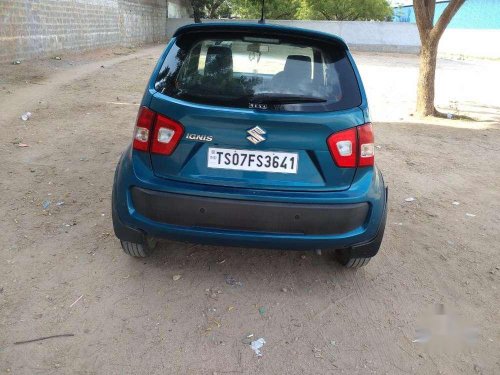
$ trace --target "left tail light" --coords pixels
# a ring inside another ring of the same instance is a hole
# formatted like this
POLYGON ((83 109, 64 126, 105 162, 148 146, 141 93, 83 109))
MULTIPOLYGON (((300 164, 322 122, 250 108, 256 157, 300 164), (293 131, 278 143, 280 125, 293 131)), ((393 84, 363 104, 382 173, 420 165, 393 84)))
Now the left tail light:
POLYGON ((137 150, 144 151, 149 151, 149 138, 155 118, 156 113, 145 107, 141 107, 138 114, 134 131, 133 148, 137 150))
POLYGON ((134 131, 133 148, 140 151, 149 151, 153 153, 165 155, 171 155, 180 141, 184 132, 184 128, 180 123, 153 111, 146 107, 141 107, 139 111, 134 131))

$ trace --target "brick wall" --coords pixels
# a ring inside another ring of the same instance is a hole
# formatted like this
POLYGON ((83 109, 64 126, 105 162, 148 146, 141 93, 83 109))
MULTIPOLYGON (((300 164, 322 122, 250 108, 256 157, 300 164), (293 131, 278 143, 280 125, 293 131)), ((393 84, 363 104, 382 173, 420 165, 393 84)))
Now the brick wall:
POLYGON ((164 0, 0 0, 0 58, 1 62, 44 56, 49 56, 62 51, 81 51, 95 48, 117 46, 129 46, 141 43, 160 41, 166 39, 166 29, 168 1, 164 0))

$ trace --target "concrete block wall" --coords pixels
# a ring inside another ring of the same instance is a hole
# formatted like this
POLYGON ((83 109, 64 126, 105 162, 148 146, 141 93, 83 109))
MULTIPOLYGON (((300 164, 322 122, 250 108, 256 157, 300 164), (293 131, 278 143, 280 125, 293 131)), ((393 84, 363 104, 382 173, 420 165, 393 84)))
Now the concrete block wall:
MULTIPOLYGON (((418 31, 416 25, 408 23, 382 22, 346 21, 317 21, 295 20, 266 20, 267 23, 310 29, 334 34, 343 38, 352 49, 364 51, 385 52, 419 53, 420 49, 420 41, 418 31)), ((167 25, 167 35, 171 36, 178 27, 192 23, 192 19, 170 19, 167 25)), ((257 22, 255 21, 241 20, 237 21, 233 20, 205 20, 206 23, 213 22, 257 22)))
MULTIPOLYGON (((392 52, 411 53, 415 54, 420 52, 420 39, 416 24, 403 22, 375 22, 353 21, 317 21, 295 20, 266 20, 270 24, 277 24, 321 31, 341 36, 353 50, 372 52, 392 52)), ((500 30, 474 29, 461 29, 447 28, 444 33, 440 42, 438 51, 439 55, 445 57, 450 56, 455 57, 459 56, 494 59, 500 59, 500 30)), ((193 19, 184 18, 168 20, 167 28, 167 36, 172 36, 176 29, 181 26, 192 23, 193 19)), ((228 22, 227 20, 204 20, 205 23, 214 22, 228 22)), ((229 22, 256 22, 245 20, 233 20, 229 22)))
POLYGON ((169 0, 168 3, 168 18, 188 18, 192 16, 192 8, 189 0, 169 0))
POLYGON ((80 51, 103 47, 119 46, 127 46, 143 43, 166 40, 167 0, 0 0, 0 61, 4 62, 19 59, 48 56, 66 51, 80 51))

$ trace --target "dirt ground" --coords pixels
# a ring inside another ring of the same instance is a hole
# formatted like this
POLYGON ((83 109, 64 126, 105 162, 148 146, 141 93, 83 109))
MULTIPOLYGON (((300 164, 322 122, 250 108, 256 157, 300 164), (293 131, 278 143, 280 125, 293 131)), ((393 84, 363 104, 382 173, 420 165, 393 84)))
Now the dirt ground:
POLYGON ((411 119, 417 64, 416 56, 356 54, 376 119, 377 161, 390 188, 388 223, 381 253, 366 267, 355 272, 338 267, 329 254, 228 248, 164 242, 153 257, 142 261, 125 256, 112 232, 110 201, 113 172, 119 156, 130 141, 133 124, 144 87, 161 50, 160 46, 132 51, 109 51, 0 66, 0 211, 0 373, 31 374, 500 374, 500 188, 500 143, 498 93, 493 98, 483 92, 500 73, 499 62, 441 60, 437 77, 448 77, 451 88, 438 78, 438 105, 460 111, 468 107, 484 121, 470 122, 442 121, 431 123, 411 119), (265 338, 260 359, 251 349, 249 339, 265 338), (75 335, 22 344, 16 342, 60 334, 75 335), (27 110, 34 114, 26 123, 18 117, 27 110), (228 285, 231 278, 242 284, 228 285))

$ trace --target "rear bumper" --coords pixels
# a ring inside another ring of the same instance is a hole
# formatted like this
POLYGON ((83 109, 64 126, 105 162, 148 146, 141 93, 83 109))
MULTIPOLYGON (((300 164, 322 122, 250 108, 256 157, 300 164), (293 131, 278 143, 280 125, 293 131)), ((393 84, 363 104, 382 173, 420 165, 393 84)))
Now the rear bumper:
POLYGON ((126 153, 118 165, 113 190, 113 222, 116 236, 122 240, 141 242, 148 236, 198 243, 233 246, 287 249, 310 249, 351 248, 362 256, 372 256, 376 254, 381 242, 385 225, 387 195, 382 176, 375 168, 358 179, 349 191, 337 192, 302 193, 250 191, 243 195, 242 190, 181 183, 163 179, 159 180, 148 172, 147 168, 141 169, 141 160, 135 160, 126 153))
POLYGON ((322 205, 279 203, 203 197, 160 192, 134 187, 131 190, 133 204, 139 214, 153 221, 172 225, 188 227, 282 234, 319 235, 337 234, 349 232, 363 225, 369 212, 369 204, 365 202, 356 204, 322 205))

